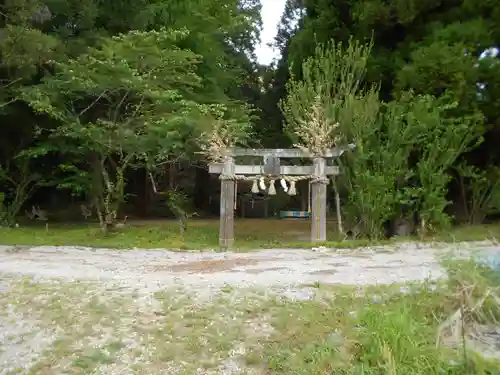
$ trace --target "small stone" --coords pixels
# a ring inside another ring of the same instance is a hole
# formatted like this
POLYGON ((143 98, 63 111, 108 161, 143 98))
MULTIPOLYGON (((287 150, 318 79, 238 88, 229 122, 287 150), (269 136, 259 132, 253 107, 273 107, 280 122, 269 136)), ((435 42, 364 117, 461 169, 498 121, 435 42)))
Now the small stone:
POLYGON ((339 333, 337 332, 333 332, 329 334, 328 339, 328 343, 333 346, 338 347, 342 346, 344 344, 345 340, 343 336, 339 333))
POLYGON ((400 292, 404 294, 406 294, 410 293, 410 288, 407 286, 401 286, 399 289, 400 292))

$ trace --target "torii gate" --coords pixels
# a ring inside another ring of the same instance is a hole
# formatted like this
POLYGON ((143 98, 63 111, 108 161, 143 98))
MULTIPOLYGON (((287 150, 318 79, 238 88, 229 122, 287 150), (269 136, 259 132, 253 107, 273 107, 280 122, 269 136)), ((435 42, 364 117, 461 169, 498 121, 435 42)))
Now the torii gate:
MULTIPOLYGON (((311 154, 299 149, 251 149, 233 148, 228 153, 223 163, 209 163, 209 173, 218 174, 221 181, 220 210, 220 223, 219 242, 221 249, 228 249, 234 245, 234 223, 235 193, 236 181, 240 180, 253 181, 252 193, 258 192, 257 182, 263 183, 263 179, 269 180, 269 194, 275 194, 275 180, 282 180, 290 182, 290 190, 295 191, 295 182, 302 180, 310 180, 312 197, 311 202, 312 219, 311 234, 311 242, 319 242, 326 241, 326 208, 327 186, 329 182, 329 176, 335 176, 339 174, 339 168, 335 166, 326 166, 326 159, 340 157, 344 152, 345 148, 334 148, 326 151, 319 157, 313 157, 313 164, 309 166, 280 166, 280 158, 311 158, 311 154), (254 156, 263 157, 264 161, 263 165, 236 165, 235 158, 243 156, 254 156)), ((348 149, 353 149, 355 145, 349 145, 348 149)))

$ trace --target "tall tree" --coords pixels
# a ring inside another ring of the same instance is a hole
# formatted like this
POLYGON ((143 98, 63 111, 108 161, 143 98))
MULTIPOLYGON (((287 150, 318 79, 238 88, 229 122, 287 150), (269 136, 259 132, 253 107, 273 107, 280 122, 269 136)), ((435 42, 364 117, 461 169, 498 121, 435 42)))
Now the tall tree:
POLYGON ((0 158, 0 191, 7 192, 5 202, 10 203, 16 194, 7 177, 19 171, 17 165, 20 155, 48 171, 54 170, 54 163, 66 166, 65 176, 79 176, 77 172, 88 160, 84 154, 78 155, 69 138, 63 143, 58 135, 69 135, 86 147, 86 152, 106 147, 107 163, 116 162, 116 157, 128 147, 149 148, 143 145, 129 143, 131 134, 142 134, 145 124, 149 124, 149 136, 158 130, 159 115, 165 120, 156 139, 164 138, 162 155, 193 157, 188 151, 205 120, 199 106, 223 105, 224 116, 249 120, 245 102, 258 102, 259 90, 253 48, 258 39, 260 27, 260 1, 221 0, 217 1, 191 0, 173 2, 133 0, 127 2, 87 0, 82 1, 36 0, 7 1, 2 4, 0 24, 0 76, 2 80, 0 114, 5 137, 0 140, 2 154, 0 158), (155 59, 165 65, 161 69, 153 68, 145 77, 144 66, 152 65, 155 59), (166 40, 160 33, 171 33, 163 55, 158 50, 166 40), (171 71, 165 64, 171 57, 171 71), (133 53, 144 60, 133 60, 133 53), (110 141, 106 146, 103 141, 107 136, 110 141), (179 30, 183 37, 174 36, 179 30))

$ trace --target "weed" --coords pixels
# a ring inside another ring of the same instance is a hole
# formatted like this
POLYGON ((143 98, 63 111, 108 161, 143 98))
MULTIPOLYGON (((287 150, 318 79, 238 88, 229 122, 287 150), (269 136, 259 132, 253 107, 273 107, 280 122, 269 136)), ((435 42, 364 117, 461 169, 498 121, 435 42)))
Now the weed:
POLYGON ((230 285, 223 285, 225 286, 221 287, 221 291, 224 293, 230 293, 234 291, 234 288, 230 285))
MULTIPOLYGON (((177 221, 169 221, 149 224, 133 223, 117 232, 104 235, 97 225, 52 225, 48 231, 43 227, 38 226, 15 228, 0 228, 0 237, 3 245, 68 245, 123 249, 140 248, 166 248, 176 250, 191 250, 218 249, 218 220, 192 220, 187 231, 183 233, 179 233, 177 221)), ((280 247, 291 248, 309 248, 317 246, 323 246, 331 248, 356 248, 378 244, 382 245, 396 242, 396 240, 372 242, 365 239, 351 240, 341 240, 336 231, 334 222, 328 222, 328 230, 329 238, 327 242, 314 244, 310 242, 310 221, 266 220, 236 220, 235 237, 235 250, 241 251, 280 247)), ((458 227, 448 232, 435 234, 424 241, 439 241, 452 242, 457 241, 495 239, 500 233, 500 226, 496 225, 469 227, 458 227)), ((397 241, 407 241, 412 239, 406 238, 401 238, 397 241)))

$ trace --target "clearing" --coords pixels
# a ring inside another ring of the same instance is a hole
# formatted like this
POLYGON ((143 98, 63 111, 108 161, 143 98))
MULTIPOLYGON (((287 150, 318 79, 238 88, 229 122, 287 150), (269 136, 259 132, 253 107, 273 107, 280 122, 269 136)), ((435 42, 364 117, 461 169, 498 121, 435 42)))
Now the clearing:
POLYGON ((276 343, 275 337, 288 329, 273 323, 283 312, 296 310, 302 301, 311 301, 332 294, 334 289, 320 285, 353 285, 396 284, 442 278, 445 274, 440 265, 440 258, 452 251, 498 251, 490 241, 447 245, 405 243, 352 250, 317 248, 308 250, 278 249, 247 253, 175 252, 160 250, 134 250, 126 251, 77 247, 0 246, 0 374, 248 374, 289 373, 290 369, 269 361, 265 353, 265 347, 276 343))

